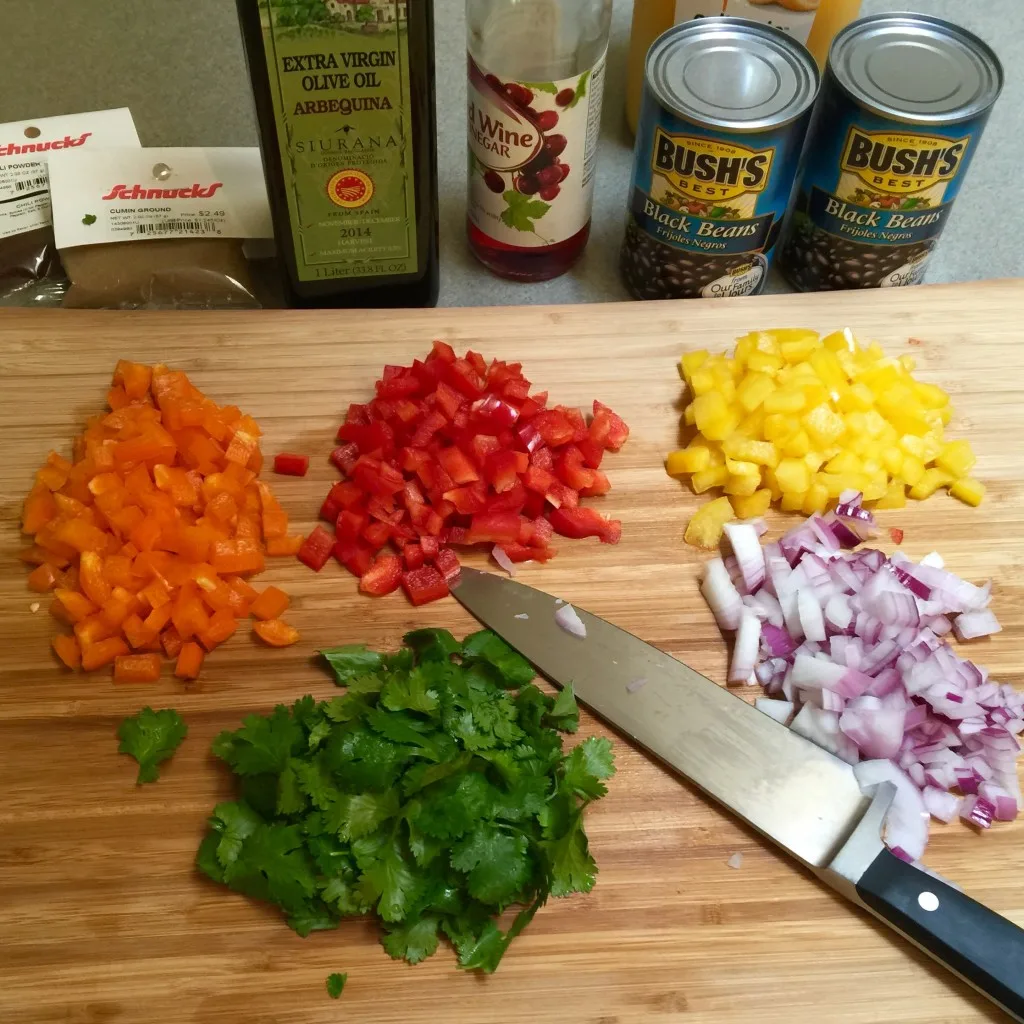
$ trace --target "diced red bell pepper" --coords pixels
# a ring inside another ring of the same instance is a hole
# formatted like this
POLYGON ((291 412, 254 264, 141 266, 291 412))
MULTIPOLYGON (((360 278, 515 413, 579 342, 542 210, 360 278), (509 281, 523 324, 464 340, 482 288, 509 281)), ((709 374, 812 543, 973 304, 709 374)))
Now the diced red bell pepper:
POLYGON ((479 465, 483 465, 487 457, 496 452, 500 451, 501 445, 496 436, 487 434, 476 434, 470 439, 469 450, 479 465))
POLYGON ((400 464, 403 470, 416 473, 431 462, 431 456, 425 450, 409 447, 402 447, 400 455, 400 464))
POLYGON ((486 478, 499 495, 513 488, 518 481, 519 473, 525 472, 528 467, 528 456, 524 453, 507 450, 493 453, 487 457, 484 468, 486 478))
POLYGON ((431 511, 424 525, 424 530, 429 534, 435 536, 439 536, 444 525, 444 520, 438 512, 431 511))
POLYGON ((346 509, 339 514, 336 524, 336 536, 338 540, 354 541, 358 539, 370 521, 367 512, 355 511, 346 509))
POLYGON ((623 420, 608 407, 596 400, 593 404, 593 417, 589 429, 590 439, 607 450, 619 451, 629 436, 629 429, 623 420))
POLYGON ((442 575, 449 587, 458 577, 462 568, 454 551, 448 547, 441 547, 434 561, 435 566, 442 575))
POLYGON ((420 544, 425 558, 428 562, 432 562, 436 558, 440 548, 440 542, 438 537, 427 534, 423 534, 420 539, 420 544))
POLYGON ((318 573, 329 559, 335 544, 335 538, 326 530, 318 524, 304 541, 298 553, 298 559, 318 573))
POLYGON ((423 549, 421 545, 417 543, 411 543, 405 545, 402 552, 406 568, 411 571, 421 568, 425 562, 425 557, 423 549))
POLYGON ((418 425, 409 443, 412 448, 423 448, 447 422, 446 417, 436 409, 430 411, 418 425))
POLYGON ((530 465, 523 477, 524 486, 529 490, 544 495, 556 481, 554 474, 546 470, 536 466, 530 465))
POLYGON ((297 476, 305 476, 308 471, 309 463, 309 456, 290 453, 280 453, 274 456, 274 471, 279 474, 297 476))
POLYGON ((421 489, 415 479, 406 479, 404 486, 403 501, 407 508, 412 504, 425 504, 425 499, 421 489))
POLYGON ((518 543, 500 545, 501 550, 505 553, 512 562, 517 563, 529 561, 546 562, 556 555, 556 550, 545 546, 533 547, 518 543))
POLYGON ((528 400, 530 387, 530 382, 522 378, 509 380, 502 385, 501 390, 502 395, 507 399, 519 402, 523 402, 528 400))
POLYGON ((410 424, 422 413, 422 407, 418 402, 407 399, 397 399, 393 403, 395 417, 404 425, 410 424))
POLYGON ((452 363, 445 363, 442 372, 442 379, 452 386, 455 390, 469 398, 476 399, 483 393, 485 386, 484 381, 471 364, 466 359, 457 359, 452 363))
POLYGON ((530 454, 530 465, 552 472, 554 469, 554 455, 551 449, 546 446, 543 446, 538 448, 530 454))
POLYGON ((470 349, 466 354, 466 361, 471 365, 478 375, 485 377, 487 368, 486 362, 482 355, 470 349))
POLYGON ((603 458, 605 449, 591 440, 589 436, 584 439, 576 442, 576 446, 579 450, 586 466, 592 469, 599 469, 603 458))
POLYGON ((377 421, 366 425, 346 423, 340 429, 337 436, 338 440, 354 443, 362 454, 369 454, 378 449, 387 452, 394 451, 394 432, 388 423, 377 421))
POLYGON ((400 371, 390 376, 386 376, 376 384, 375 389, 378 396, 387 399, 395 399, 408 397, 417 394, 421 389, 421 385, 418 379, 406 368, 391 368, 400 371))
POLYGON ((621 536, 621 524, 618 520, 607 520, 592 508, 571 508, 564 507, 552 510, 549 517, 552 526, 557 533, 570 538, 577 539, 594 536, 599 538, 604 543, 617 544, 621 536))
POLYGON ((375 521, 367 525, 362 532, 362 538, 369 546, 374 551, 379 551, 388 541, 392 535, 392 528, 391 524, 379 521, 375 521))
POLYGON ((560 411, 545 409, 530 421, 530 426, 536 430, 547 445, 557 447, 572 441, 575 434, 575 428, 568 418, 560 411))
POLYGON ((350 473, 358 458, 359 454, 358 446, 354 444, 348 443, 337 447, 331 452, 330 460, 336 467, 347 475, 350 473))
POLYGON ((367 412, 367 406, 353 403, 348 406, 345 422, 347 424, 365 425, 369 423, 367 412))
POLYGON ((469 532, 468 528, 459 526, 450 527, 447 544, 451 546, 462 546, 470 543, 468 539, 469 532))
POLYGON ((482 485, 471 485, 467 487, 457 488, 444 492, 444 499, 452 503, 457 513, 464 515, 470 515, 483 511, 486 507, 486 488, 482 485))
POLYGON ((572 439, 573 443, 577 443, 582 440, 588 437, 588 429, 586 421, 581 411, 577 407, 556 406, 555 410, 563 415, 573 426, 574 434, 572 439))
POLYGON ((473 516, 466 540, 469 544, 484 543, 492 543, 501 544, 518 542, 520 526, 520 518, 518 514, 512 512, 480 513, 473 516))
POLYGON ((467 455, 459 447, 454 446, 444 449, 438 453, 438 461, 451 478, 455 484, 463 485, 478 481, 480 477, 467 455))
POLYGON ((453 363, 456 357, 454 351, 450 345, 440 340, 435 340, 433 343, 432 351, 427 361, 437 359, 447 363, 453 363))
POLYGON ((444 381, 440 381, 434 394, 439 407, 449 421, 453 419, 461 407, 468 400, 461 394, 444 381))
POLYGON ((360 578, 368 571, 373 561, 373 554, 366 545, 358 541, 353 542, 339 541, 334 546, 333 553, 336 559, 354 575, 360 578))
POLYGON ((559 453, 556 460, 556 472, 563 483, 577 491, 580 491, 592 485, 594 477, 594 471, 587 469, 584 465, 583 455, 573 443, 564 447, 559 453))
POLYGON ((359 588, 361 592, 374 596, 384 596, 396 590, 401 583, 402 573, 402 560, 396 555, 384 554, 378 556, 372 565, 361 577, 359 588))
POLYGON ((487 505, 487 512, 509 512, 520 513, 526 502, 528 493, 522 483, 517 479, 511 489, 490 499, 487 505))
POLYGON ((545 510, 546 500, 546 496, 536 492, 531 491, 527 493, 526 500, 521 511, 522 514, 532 519, 543 516, 545 510))
POLYGON ((600 496, 609 493, 611 489, 611 484, 606 474, 599 470, 591 470, 593 479, 589 487, 582 488, 579 495, 588 497, 595 496, 600 496))
POLYGON ((545 444, 545 440, 540 431, 532 420, 528 422, 519 424, 516 430, 516 434, 519 441, 529 453, 533 453, 545 444))
POLYGON ((546 495, 547 501, 555 508, 576 508, 579 504, 579 500, 578 493, 574 490, 566 485, 556 482, 549 489, 546 495))
POLYGON ((417 570, 405 572, 402 577, 402 586, 412 604, 418 606, 444 597, 449 594, 449 588, 445 578, 436 566, 425 566, 417 570))

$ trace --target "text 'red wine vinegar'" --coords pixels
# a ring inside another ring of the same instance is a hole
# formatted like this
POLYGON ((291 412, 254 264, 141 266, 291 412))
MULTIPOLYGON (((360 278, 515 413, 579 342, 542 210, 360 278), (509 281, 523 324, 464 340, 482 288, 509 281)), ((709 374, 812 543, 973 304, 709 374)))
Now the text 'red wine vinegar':
POLYGON ((595 167, 612 0, 467 0, 468 61, 469 244, 476 257, 496 275, 523 281, 542 281, 564 274, 580 256, 589 238, 595 167))

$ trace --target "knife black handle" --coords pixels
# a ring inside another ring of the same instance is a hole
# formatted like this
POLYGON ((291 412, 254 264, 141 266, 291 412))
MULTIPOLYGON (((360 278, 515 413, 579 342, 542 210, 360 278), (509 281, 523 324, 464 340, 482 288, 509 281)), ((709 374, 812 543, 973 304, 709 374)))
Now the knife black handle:
POLYGON ((1018 1020, 1024 1021, 1024 931, 1012 922, 939 880, 883 849, 857 883, 855 887, 863 903, 880 918, 905 935, 932 957, 960 976, 1018 1020))

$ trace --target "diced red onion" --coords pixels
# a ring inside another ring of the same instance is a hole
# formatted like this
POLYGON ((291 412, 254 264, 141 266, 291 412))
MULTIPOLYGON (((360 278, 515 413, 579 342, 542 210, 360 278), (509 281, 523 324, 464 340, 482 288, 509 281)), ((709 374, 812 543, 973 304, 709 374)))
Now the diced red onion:
POLYGON ((890 849, 898 847, 908 855, 912 861, 920 859, 927 843, 929 814, 919 788, 890 760, 875 759, 864 761, 854 766, 854 773, 863 790, 870 791, 881 782, 892 782, 897 790, 885 822, 885 840, 890 849))
POLYGON ((738 630, 729 682, 761 683, 767 696, 755 702, 765 713, 853 764, 884 766, 865 770, 896 784, 899 795, 886 829, 890 849, 915 863, 926 843, 929 815, 945 822, 959 816, 981 828, 1015 818, 1024 804, 1016 770, 1024 727, 1024 695, 1009 685, 990 681, 986 670, 961 658, 943 637, 954 631, 959 639, 973 639, 1000 631, 999 622, 988 609, 992 585, 976 586, 951 574, 936 553, 916 564, 898 551, 889 558, 876 549, 847 550, 875 525, 857 493, 842 495, 836 513, 813 518, 790 530, 778 544, 764 544, 759 564, 750 543, 753 523, 731 524, 738 549, 732 563, 735 585, 722 558, 709 561, 701 588, 723 630, 738 630), (754 571, 741 572, 740 554, 754 571))
POLYGON ((724 528, 725 534, 731 546, 748 593, 755 593, 765 580, 765 559, 756 527, 746 523, 727 523, 724 528))
POLYGON ((516 577, 516 566, 500 546, 494 545, 491 552, 491 556, 498 565, 512 577, 516 577))
POLYGON ((953 620, 952 627, 958 639, 962 641, 969 640, 991 635, 1000 632, 1002 628, 996 617, 991 611, 984 610, 960 614, 953 620))
POLYGON ((587 633, 585 625, 579 617, 574 608, 569 604, 564 604, 555 611, 554 618, 559 627, 568 633, 582 639, 586 639, 587 633))
POLYGON ((708 561, 705 566, 704 580, 701 586, 701 592, 711 609, 720 628, 730 631, 738 628, 743 607, 742 599, 732 582, 721 558, 716 558, 708 561))

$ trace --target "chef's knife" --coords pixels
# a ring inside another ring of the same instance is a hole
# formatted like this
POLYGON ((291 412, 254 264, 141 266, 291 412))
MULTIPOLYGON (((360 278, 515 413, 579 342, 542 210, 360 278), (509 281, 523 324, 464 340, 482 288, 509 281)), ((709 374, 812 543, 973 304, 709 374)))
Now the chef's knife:
POLYGON ((801 737, 680 662, 603 619, 576 608, 588 634, 582 639, 565 632, 554 619, 560 600, 506 578, 464 567, 453 594, 468 610, 532 662, 542 674, 559 686, 572 681, 577 697, 604 720, 677 771, 782 848, 857 905, 864 907, 1020 1021, 1024 1021, 1024 930, 946 884, 889 853, 881 839, 884 818, 896 791, 890 782, 879 785, 870 797, 862 792, 849 765, 801 737))

